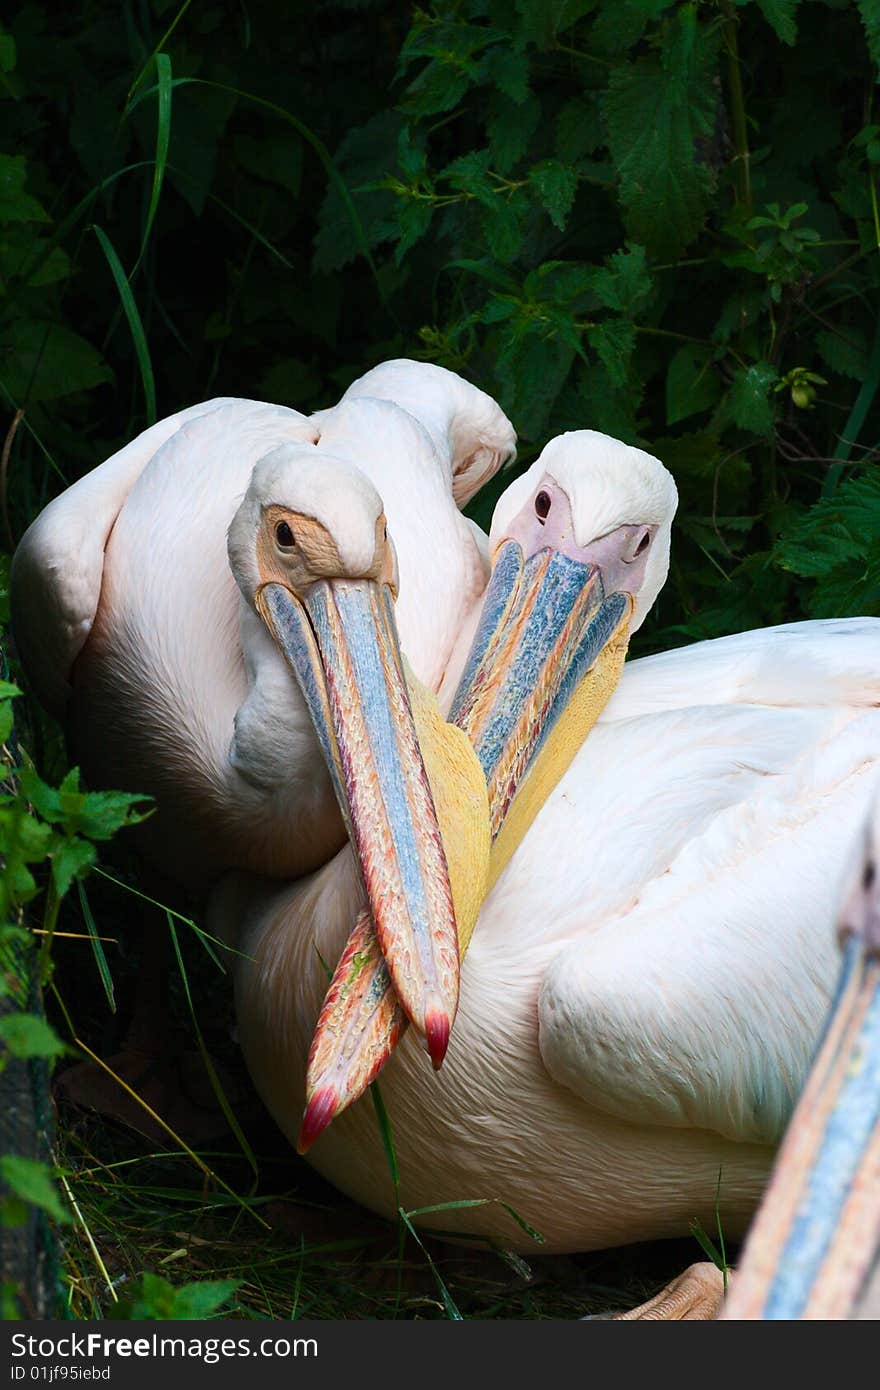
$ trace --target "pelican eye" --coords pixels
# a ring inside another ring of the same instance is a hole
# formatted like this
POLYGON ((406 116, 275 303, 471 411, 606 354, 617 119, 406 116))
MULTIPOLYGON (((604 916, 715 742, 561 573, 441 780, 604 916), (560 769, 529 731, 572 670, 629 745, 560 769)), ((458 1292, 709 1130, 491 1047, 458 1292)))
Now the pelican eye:
POLYGON ((287 548, 292 547, 295 543, 294 535, 289 524, 285 521, 280 521, 275 528, 275 532, 276 540, 279 546, 287 548))
POLYGON ((635 557, 637 557, 645 552, 649 546, 651 537, 649 533, 645 532, 638 544, 635 551, 635 557))
POLYGON ((542 490, 536 495, 535 502, 535 512, 542 525, 551 508, 551 498, 548 492, 542 490))

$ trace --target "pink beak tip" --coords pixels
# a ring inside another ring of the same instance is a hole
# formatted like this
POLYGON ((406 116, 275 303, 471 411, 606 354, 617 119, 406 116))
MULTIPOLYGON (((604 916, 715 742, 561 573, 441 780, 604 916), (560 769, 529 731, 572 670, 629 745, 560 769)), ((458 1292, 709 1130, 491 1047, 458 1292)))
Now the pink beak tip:
POLYGON ((330 1085, 317 1090, 310 1098, 305 1110, 296 1147, 299 1154, 304 1155, 332 1120, 337 1110, 339 1098, 336 1089, 330 1085))
POLYGON ((435 1071, 440 1070, 447 1051, 450 1035, 450 1022, 448 1017, 445 1013, 438 1010, 431 1010, 425 1016, 425 1036, 428 1050, 435 1071))

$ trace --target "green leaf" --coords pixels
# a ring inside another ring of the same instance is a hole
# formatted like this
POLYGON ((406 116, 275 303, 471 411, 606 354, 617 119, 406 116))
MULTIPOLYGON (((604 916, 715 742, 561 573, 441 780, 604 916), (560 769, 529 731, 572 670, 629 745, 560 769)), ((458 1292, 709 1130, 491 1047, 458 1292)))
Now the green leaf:
POLYGON ((109 239, 99 226, 94 224, 93 228, 106 258, 127 320, 140 370, 144 391, 147 421, 148 425, 155 423, 157 417, 154 375, 148 346, 140 315, 134 297, 118 256, 109 239))
POLYGON ((524 102, 528 96, 529 64, 525 51, 506 45, 490 49, 484 56, 480 66, 481 76, 495 87, 514 103, 524 102))
POLYGON ((74 880, 84 875, 94 864, 97 858, 95 847, 87 839, 73 838, 66 840, 61 840, 52 856, 52 875, 59 898, 64 896, 74 880))
POLYGON ((493 94, 487 128, 490 161, 496 171, 502 174, 507 174, 526 153, 541 116, 541 106, 537 99, 530 95, 523 101, 515 103, 502 94, 493 94))
POLYGON ((60 820, 62 814, 59 793, 43 781, 32 767, 23 767, 19 773, 19 781, 22 792, 43 819, 53 822, 60 820))
POLYGON ((552 48, 556 36, 572 26, 580 18, 596 8, 596 0, 516 0, 515 7, 521 18, 521 31, 525 39, 532 42, 540 49, 552 48))
POLYGON ((16 46, 14 38, 4 31, 0 29, 0 72, 7 73, 14 71, 16 64, 16 46))
POLYGON ((529 177, 536 188, 541 200, 553 223, 560 231, 564 230, 570 212, 573 205, 578 183, 578 173, 574 167, 557 160, 546 160, 531 169, 529 177))
POLYGON ((607 260, 605 268, 596 273, 593 286, 595 292, 603 305, 631 316, 643 307, 652 290, 652 281, 647 267, 645 250, 642 246, 631 244, 627 250, 617 252, 607 260))
POLYGON ((23 156, 17 155, 0 154, 0 224, 14 222, 49 222, 49 217, 36 199, 23 191, 26 177, 26 164, 23 156))
POLYGON ((69 1212, 62 1204, 54 1185, 48 1164, 18 1155, 0 1155, 0 1177, 21 1200, 46 1211, 54 1220, 62 1224, 70 1223, 71 1218, 69 1212))
POLYGON ((78 391, 87 390, 112 379, 112 374, 101 355, 83 338, 57 322, 23 319, 9 323, 4 330, 0 352, 0 376, 16 404, 24 406, 65 396, 78 391))
POLYGON ((417 116, 440 114, 454 109, 466 95, 469 84, 468 75, 457 65, 440 61, 430 62, 407 88, 404 105, 405 110, 417 116))
POLYGON ((399 237, 395 254, 395 262, 399 265, 407 252, 429 228, 432 218, 433 209, 431 203, 427 201, 408 200, 403 203, 399 215, 399 237))
POLYGON ((443 170, 442 177, 450 182, 453 188, 464 192, 484 203, 493 203, 496 196, 496 186, 489 176, 489 150, 471 152, 456 159, 443 170))
POLYGON ((400 113, 383 111, 363 124, 349 130, 336 152, 335 165, 341 184, 354 190, 346 201, 338 184, 331 183, 320 209, 315 247, 314 267, 322 275, 344 268, 363 251, 396 234, 394 195, 371 187, 389 173, 389 151, 397 147, 402 125, 400 113), (357 223, 351 211, 355 197, 357 201, 357 223))
POLYGON ((605 367, 612 385, 622 387, 627 383, 629 364, 635 342, 635 329, 627 319, 615 318, 603 322, 588 329, 588 340, 605 367))
POLYGON ((857 6, 865 32, 872 61, 876 67, 880 68, 880 0, 857 0, 857 6))
POLYGON ((495 198, 493 203, 482 208, 481 213, 488 249, 493 258, 503 264, 507 264, 515 258, 522 244, 522 232, 517 208, 512 200, 500 196, 495 198))
POLYGON ((816 334, 816 344, 824 361, 832 371, 859 381, 863 381, 868 371, 869 350, 866 335, 855 326, 848 326, 837 331, 821 330, 816 334))
POLYGON ((243 1282, 237 1279, 226 1279, 200 1282, 186 1285, 177 1290, 174 1296, 172 1317, 177 1320, 196 1320, 210 1317, 226 1304, 243 1282))
POLYGON ((13 1056, 21 1059, 36 1058, 54 1058, 64 1053, 66 1049, 64 1044, 46 1021, 37 1014, 26 1013, 9 1013, 0 1018, 0 1038, 13 1056))
MULTIPOLYGON (((71 272, 70 258, 62 248, 56 246, 47 250, 45 256, 38 260, 37 268, 27 278, 27 284, 31 287, 38 287, 57 283, 69 277, 71 272)), ((45 240, 34 238, 30 244, 29 264, 40 257, 42 250, 49 245, 45 240)))
POLYGON ((710 410, 717 402, 721 393, 720 383, 712 368, 712 350, 698 345, 687 344, 680 349, 671 360, 666 379, 666 421, 669 426, 695 414, 710 410))
POLYGON ((163 1277, 145 1271, 138 1282, 130 1290, 127 1297, 114 1306, 108 1315, 113 1318, 131 1318, 137 1320, 196 1320, 213 1316, 226 1304, 241 1284, 241 1279, 214 1280, 188 1284, 177 1289, 163 1277))
POLYGON ((556 152, 560 160, 567 163, 574 163, 595 151, 604 141, 598 107, 595 102, 588 103, 578 96, 569 101, 560 109, 556 123, 556 152))
POLYGON ((65 785, 70 773, 59 790, 60 803, 65 817, 65 825, 92 840, 105 841, 113 837, 121 828, 137 824, 153 813, 151 807, 146 805, 151 799, 140 794, 113 791, 80 793, 81 801, 70 793, 65 785))
POLYGON ((728 397, 728 409, 736 425, 757 435, 768 435, 772 432, 773 412, 770 392, 777 379, 777 373, 770 363, 762 361, 747 368, 740 368, 735 375, 728 397))
POLYGON ((503 403, 512 417, 520 420, 520 431, 524 438, 539 440, 545 434, 553 407, 569 373, 575 354, 575 348, 560 335, 549 332, 545 335, 536 330, 532 321, 512 320, 501 342, 496 361, 496 370, 504 388, 503 403))
MULTIPOLYGON (((795 44, 797 36, 797 26, 795 20, 795 15, 801 0, 757 0, 757 4, 767 21, 774 29, 778 37, 785 43, 791 47, 795 44)), ((737 1, 742 4, 742 0, 737 1)))
POLYGON ((605 117, 629 235, 660 258, 672 259, 696 237, 703 224, 714 179, 711 167, 698 159, 698 141, 712 134, 717 105, 716 64, 719 34, 701 26, 689 33, 685 24, 686 7, 671 30, 675 41, 667 39, 662 61, 652 55, 612 70, 605 105, 605 117))
POLYGON ((845 480, 830 497, 822 498, 806 511, 780 540, 773 551, 773 561, 780 568, 819 582, 810 602, 810 612, 816 616, 880 614, 880 549, 875 543, 880 531, 880 471, 874 468, 845 480))

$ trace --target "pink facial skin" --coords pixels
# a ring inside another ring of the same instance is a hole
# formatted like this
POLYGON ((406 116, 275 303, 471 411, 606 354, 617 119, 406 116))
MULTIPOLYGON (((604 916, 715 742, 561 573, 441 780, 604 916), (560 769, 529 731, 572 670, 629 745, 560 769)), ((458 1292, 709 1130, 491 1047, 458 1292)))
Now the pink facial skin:
POLYGON ((505 533, 504 539, 513 539, 520 545, 526 558, 545 548, 555 550, 585 564, 595 564, 600 570, 606 595, 621 591, 636 596, 642 587, 647 563, 657 526, 639 525, 623 525, 581 547, 576 541, 569 497, 559 484, 545 475, 505 533))

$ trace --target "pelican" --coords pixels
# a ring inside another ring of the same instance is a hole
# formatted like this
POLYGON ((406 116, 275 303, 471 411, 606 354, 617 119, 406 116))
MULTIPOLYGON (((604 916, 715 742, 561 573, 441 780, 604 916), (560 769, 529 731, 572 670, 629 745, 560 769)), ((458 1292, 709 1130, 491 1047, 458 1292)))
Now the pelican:
POLYGON ((303 693, 250 600, 258 578, 247 550, 256 514, 278 474, 260 463, 281 446, 300 446, 296 507, 309 520, 320 506, 324 522, 337 530, 352 510, 380 500, 394 545, 401 591, 395 614, 404 653, 417 678, 436 691, 462 626, 479 605, 488 572, 484 536, 458 510, 516 449, 514 428, 489 396, 442 367, 402 360, 383 363, 352 384, 336 406, 307 417, 292 409, 249 400, 219 399, 192 407, 158 423, 56 498, 32 524, 16 550, 11 579, 13 625, 17 646, 35 694, 69 731, 72 752, 93 787, 126 786, 155 796, 160 809, 139 831, 143 854, 166 877, 203 892, 222 869, 236 866, 279 877, 296 876, 322 865, 345 841, 343 820, 303 693), (228 556, 226 535, 246 497, 251 509, 242 515, 228 556))
MULTIPOLYGON (((483 905, 466 957, 455 1033, 439 1077, 425 1070, 411 1036, 404 1038, 381 1078, 401 1170, 399 1199, 407 1209, 431 1207, 430 1225, 453 1233, 466 1224, 462 1212, 442 1207, 468 1197, 488 1200, 467 1210, 466 1230, 518 1249, 534 1248, 503 1203, 542 1233, 546 1251, 586 1250, 685 1233, 694 1219, 712 1222, 720 1180, 720 1211, 727 1236, 741 1236, 757 1204, 779 1139, 804 1076, 835 978, 831 931, 852 837, 880 776, 880 692, 876 671, 880 621, 865 619, 794 624, 723 638, 631 663, 592 731, 513 849, 483 905)), ((214 929, 237 940, 236 1000, 239 1034, 251 1076, 276 1121, 293 1143, 299 1134, 309 1042, 327 984, 320 960, 338 960, 361 903, 354 860, 345 850, 314 875, 287 887, 232 873, 217 886, 208 913, 214 929)), ((640 622, 666 577, 673 493, 661 464, 591 432, 574 432, 556 439, 498 503, 490 537, 493 554, 545 517, 548 495, 572 521, 552 544, 594 545, 625 525, 651 534, 654 571, 634 602, 630 630, 640 622), (667 499, 664 515, 653 514, 658 495, 667 499)), ((398 1202, 372 1108, 362 1102, 345 1111, 316 1141, 309 1160, 344 1192, 390 1216, 398 1202)))
POLYGON ((144 825, 140 848, 165 876, 201 890, 230 865, 287 878, 321 865, 344 842, 346 824, 357 846, 377 926, 397 988, 439 1067, 457 1004, 458 960, 454 912, 430 792, 419 760, 388 594, 404 593, 398 613, 406 656, 429 689, 438 687, 461 625, 485 588, 486 563, 480 533, 457 510, 514 449, 514 429, 491 398, 443 368, 401 360, 384 364, 353 384, 337 406, 310 416, 261 402, 220 400, 192 408, 155 426, 51 503, 29 529, 16 552, 12 580, 15 633, 23 661, 42 703, 67 722, 75 755, 93 786, 127 785, 156 797, 160 813, 144 825))
POLYGON ((835 997, 813 1068, 797 1106, 721 1316, 726 1320, 781 1320, 876 1319, 880 1314, 880 930, 880 797, 856 841, 854 864, 838 927, 844 959, 835 997))

